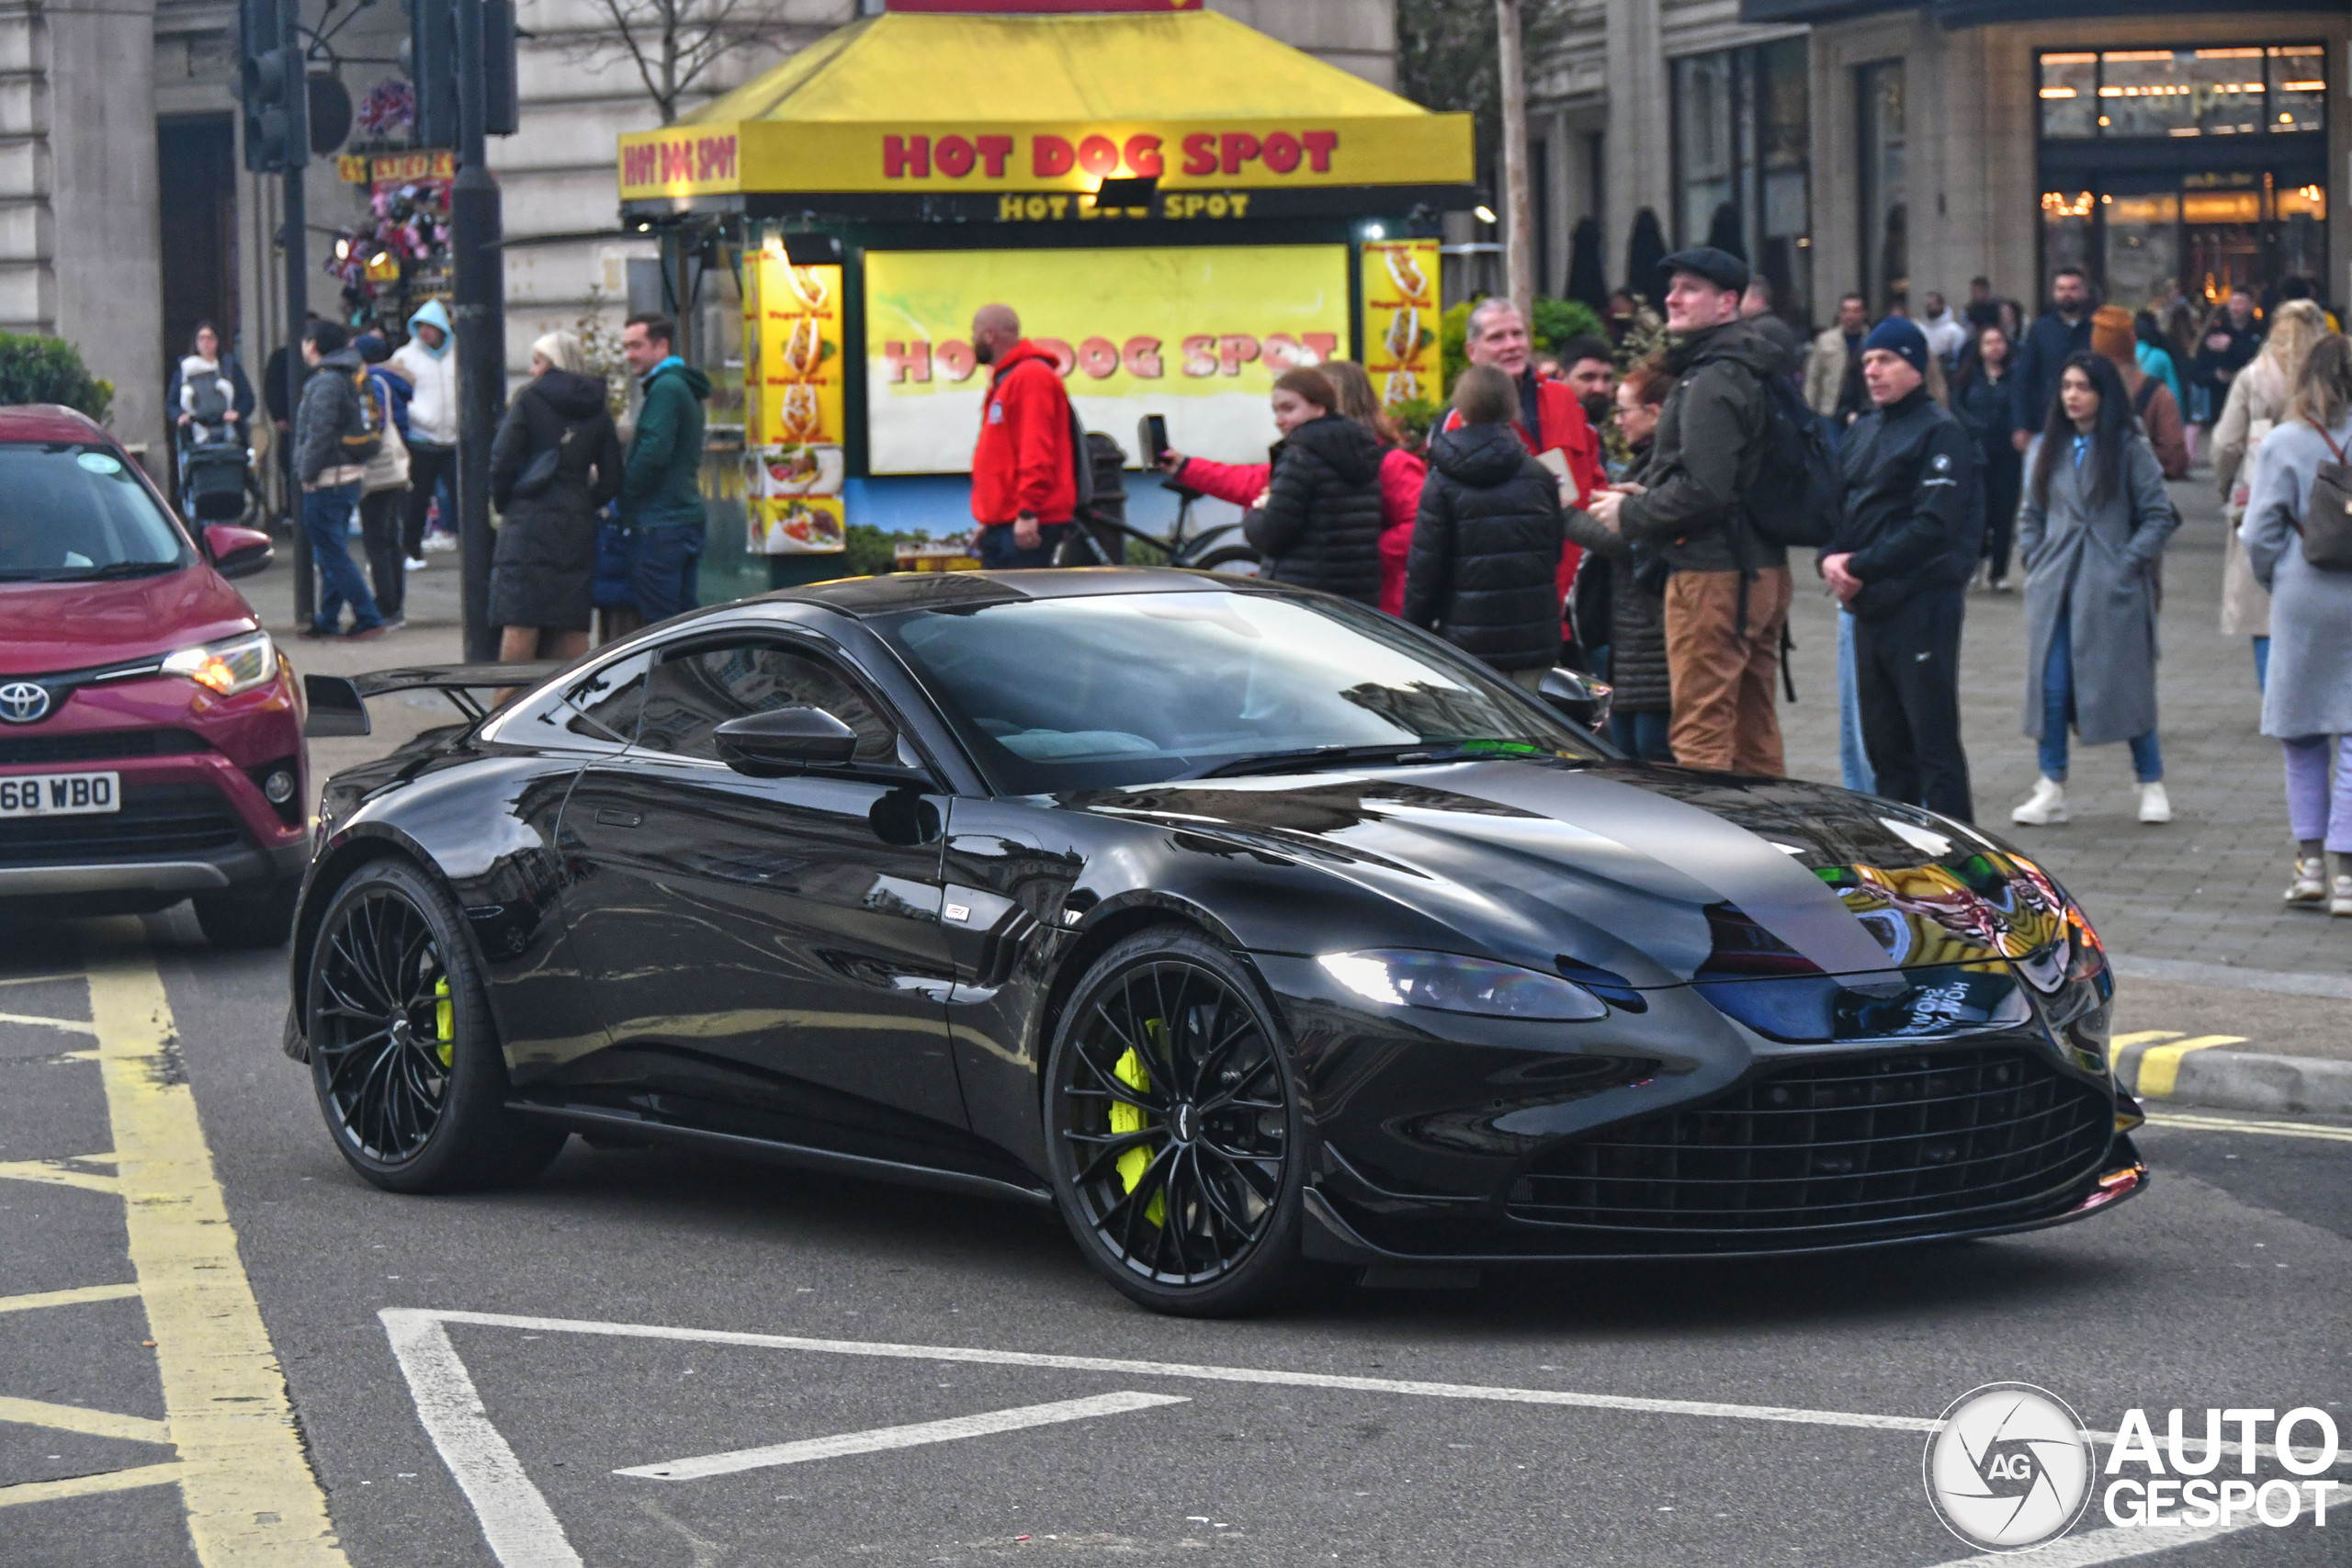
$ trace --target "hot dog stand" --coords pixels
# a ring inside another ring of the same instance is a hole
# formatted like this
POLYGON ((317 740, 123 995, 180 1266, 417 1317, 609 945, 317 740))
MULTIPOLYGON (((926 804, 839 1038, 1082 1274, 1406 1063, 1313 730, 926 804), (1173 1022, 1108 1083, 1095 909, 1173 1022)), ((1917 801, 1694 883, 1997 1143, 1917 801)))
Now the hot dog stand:
POLYGON ((674 124, 620 138, 623 223, 662 239, 664 292, 695 360, 741 391, 714 401, 714 430, 740 420, 743 450, 707 468, 715 508, 704 573, 707 598, 834 574, 844 523, 943 535, 968 525, 966 477, 988 378, 967 340, 974 309, 1001 299, 1057 358, 1082 421, 1136 451, 1138 415, 1160 413, 1178 449, 1249 461, 1274 437, 1266 394, 1283 369, 1339 355, 1358 359, 1391 402, 1439 398, 1437 238, 1440 213, 1476 202, 1470 117, 1430 112, 1187 0, 891 0, 886 11, 845 27, 674 124), (746 526, 719 523, 740 495, 746 526))

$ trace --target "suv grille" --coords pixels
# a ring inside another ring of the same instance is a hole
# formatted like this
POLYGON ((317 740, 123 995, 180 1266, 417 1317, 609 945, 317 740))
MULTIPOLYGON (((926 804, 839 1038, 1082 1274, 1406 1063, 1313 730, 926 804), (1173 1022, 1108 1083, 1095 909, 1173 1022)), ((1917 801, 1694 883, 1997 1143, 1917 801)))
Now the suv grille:
POLYGON ((199 784, 125 788, 122 809, 115 813, 22 818, 0 821, 0 865, 68 864, 76 863, 163 858, 235 847, 244 840, 236 816, 212 788, 199 784))
POLYGON ((180 728, 150 729, 71 733, 24 737, 0 736, 0 765, 28 764, 191 754, 210 750, 203 737, 180 728))
POLYGON ((1784 1066, 1711 1103, 1662 1114, 1547 1149, 1511 1190, 1507 1209, 1514 1218, 1608 1232, 1636 1232, 1689 1242, 1780 1236, 1792 1243, 1831 1242, 1998 1221, 2002 1212, 2041 1201, 2092 1175, 2112 1138, 2112 1101, 2023 1051, 1950 1049, 1784 1066))

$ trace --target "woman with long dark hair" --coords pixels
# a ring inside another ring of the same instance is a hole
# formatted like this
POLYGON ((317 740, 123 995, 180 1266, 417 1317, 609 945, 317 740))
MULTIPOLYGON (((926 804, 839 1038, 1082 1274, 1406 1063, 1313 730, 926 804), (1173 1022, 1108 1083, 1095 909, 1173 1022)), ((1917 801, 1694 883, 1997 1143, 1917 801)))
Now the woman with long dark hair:
POLYGON ((1987 566, 1987 585, 1993 592, 2007 593, 2013 536, 2022 482, 2023 458, 2013 444, 2009 430, 2015 344, 2005 329, 1994 321, 1976 330, 1965 344, 1951 383, 1951 408, 1977 444, 1982 457, 1986 529, 1983 554, 1987 566))
POLYGON ((2041 777, 2029 799, 2011 812, 2014 822, 2039 826, 2068 820, 2065 789, 2069 723, 2085 745, 2129 741, 2139 795, 2138 820, 2152 824, 2171 820, 2157 735, 2155 573, 2165 542, 2179 524, 2154 450, 2138 430, 2120 373, 2105 355, 2077 352, 2066 359, 2044 426, 2025 457, 2030 475, 2018 516, 2018 545, 2028 576, 2024 593, 2030 649, 2024 731, 2040 741, 2041 777))

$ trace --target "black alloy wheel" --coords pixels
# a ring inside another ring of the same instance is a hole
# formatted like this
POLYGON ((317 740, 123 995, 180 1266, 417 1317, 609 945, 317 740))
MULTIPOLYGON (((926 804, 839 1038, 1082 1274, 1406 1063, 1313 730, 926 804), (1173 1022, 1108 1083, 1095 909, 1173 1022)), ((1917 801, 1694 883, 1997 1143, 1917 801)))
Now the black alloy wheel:
POLYGON ((1299 1273, 1299 1212, 1304 1174, 1297 1101, 1280 1032, 1250 978, 1230 954, 1193 934, 1162 928, 1115 944, 1088 971, 1061 1018, 1047 1075, 1049 1153, 1057 1196, 1069 1227, 1092 1263, 1129 1297, 1155 1310, 1190 1315, 1227 1315, 1260 1309, 1285 1292, 1299 1273))
POLYGON ((471 950, 448 897, 401 861, 381 860, 365 865, 337 891, 321 924, 311 959, 305 1023, 315 1090, 337 1148, 364 1179, 390 1191, 423 1192, 490 1185, 534 1175, 550 1161, 565 1141, 562 1128, 515 1115, 505 1109, 506 1073, 471 950))

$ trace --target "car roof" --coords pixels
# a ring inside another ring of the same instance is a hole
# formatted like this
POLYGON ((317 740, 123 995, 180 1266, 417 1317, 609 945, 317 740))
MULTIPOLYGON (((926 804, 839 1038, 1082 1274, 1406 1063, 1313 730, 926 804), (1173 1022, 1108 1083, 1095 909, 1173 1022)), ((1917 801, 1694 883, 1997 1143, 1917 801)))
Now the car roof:
POLYGON ((112 441, 104 428, 78 411, 60 404, 0 405, 0 443, 71 442, 112 441))
POLYGON ((1253 581, 1171 569, 1115 567, 994 571, 899 572, 780 590, 758 596, 761 602, 814 604, 856 618, 892 615, 916 609, 960 607, 1069 597, 1217 591, 1263 592, 1264 586, 1253 581))

